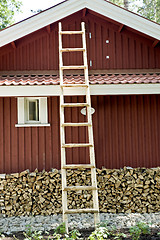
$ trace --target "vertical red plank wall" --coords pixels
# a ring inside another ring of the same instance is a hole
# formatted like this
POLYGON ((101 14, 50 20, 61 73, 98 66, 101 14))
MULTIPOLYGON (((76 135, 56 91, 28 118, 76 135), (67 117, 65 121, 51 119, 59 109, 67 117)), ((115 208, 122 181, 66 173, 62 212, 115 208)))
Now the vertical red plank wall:
MULTIPOLYGON (((125 166, 138 167, 155 167, 160 166, 160 128, 159 124, 160 112, 159 106, 160 102, 160 95, 136 95, 134 96, 92 96, 92 105, 95 109, 93 116, 95 151, 97 167, 101 168, 103 166, 107 168, 120 168, 125 166)), ((32 172, 36 168, 40 171, 44 169, 48 171, 52 168, 56 168, 60 169, 60 146, 59 123, 59 97, 50 97, 48 100, 48 111, 50 127, 35 127, 19 128, 15 127, 17 120, 17 98, 0 98, 0 173, 8 173, 19 172, 29 168, 32 172)), ((71 128, 66 131, 66 141, 71 142, 86 142, 87 136, 84 126, 83 129, 75 131, 71 128)), ((74 153, 70 152, 67 155, 67 161, 70 163, 88 163, 87 152, 85 149, 78 150, 74 153)), ((85 121, 84 116, 78 111, 68 111, 66 121, 85 121)), ((75 101, 75 98, 69 98, 68 101, 75 101)), ((78 101, 83 101, 82 97, 78 97, 78 101)))
MULTIPOLYGON (((124 28, 119 32, 119 25, 115 24, 114 23, 96 16, 94 14, 88 13, 85 18, 87 33, 88 63, 91 70, 125 69, 160 69, 160 48, 158 44, 154 49, 152 45, 154 40, 146 37, 134 32, 130 29, 124 28)), ((37 70, 58 70, 58 26, 56 23, 51 24, 51 31, 49 35, 45 28, 39 30, 16 41, 16 50, 9 44, 0 48, 0 71, 9 71, 16 70, 20 71, 37 70)), ((66 30, 79 30, 81 21, 83 21, 81 12, 78 12, 62 20, 63 28, 66 30)), ((71 64, 82 64, 82 53, 70 53, 64 57, 64 62, 66 65, 71 64), (69 54, 71 57, 69 61, 69 54)), ((80 36, 64 36, 64 42, 63 40, 64 47, 81 47, 81 41, 80 36)))

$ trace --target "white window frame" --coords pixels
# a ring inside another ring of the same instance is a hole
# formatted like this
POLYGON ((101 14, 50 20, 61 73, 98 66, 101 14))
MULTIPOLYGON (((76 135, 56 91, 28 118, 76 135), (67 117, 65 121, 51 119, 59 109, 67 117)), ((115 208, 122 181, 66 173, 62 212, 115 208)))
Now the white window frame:
POLYGON ((19 127, 29 127, 34 126, 32 127, 41 126, 50 126, 50 124, 48 122, 48 116, 47 101, 47 97, 18 97, 17 99, 18 117, 18 123, 14 126, 19 127), (34 120, 29 120, 29 101, 37 101, 35 100, 39 100, 39 119, 38 121, 34 120))

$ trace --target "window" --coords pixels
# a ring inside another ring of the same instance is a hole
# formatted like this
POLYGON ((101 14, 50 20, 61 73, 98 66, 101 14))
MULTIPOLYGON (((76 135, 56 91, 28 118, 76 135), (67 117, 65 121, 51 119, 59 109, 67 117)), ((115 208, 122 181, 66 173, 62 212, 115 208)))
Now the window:
POLYGON ((38 123, 39 119, 39 99, 27 99, 27 116, 28 114, 27 119, 28 122, 32 122, 37 121, 38 123))
POLYGON ((16 124, 16 127, 35 126, 50 126, 50 124, 48 122, 47 100, 47 97, 41 97, 37 98, 33 97, 19 97, 18 100, 17 104, 18 110, 18 124, 16 124))

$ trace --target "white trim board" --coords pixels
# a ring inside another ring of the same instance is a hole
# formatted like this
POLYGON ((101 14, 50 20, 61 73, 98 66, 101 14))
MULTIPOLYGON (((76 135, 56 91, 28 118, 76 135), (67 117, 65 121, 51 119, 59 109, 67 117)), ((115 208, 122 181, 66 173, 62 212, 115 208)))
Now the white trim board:
POLYGON ((23 21, 1 31, 0 32, 0 47, 1 47, 20 38, 57 21, 74 13, 84 8, 87 8, 96 12, 102 15, 112 19, 120 23, 130 27, 138 31, 148 35, 156 39, 160 40, 160 25, 137 15, 104 0, 66 0, 57 5, 49 9, 31 17, 23 21))
POLYGON ((48 124, 15 124, 15 127, 49 127, 50 125, 50 123, 46 123, 48 124))
MULTIPOLYGON (((111 84, 109 85, 106 84, 102 85, 90 85, 91 96, 92 95, 120 95, 151 94, 160 94, 160 84, 111 84)), ((61 86, 57 85, 49 86, 1 86, 0 89, 0 97, 23 97, 28 96, 28 97, 32 96, 36 97, 47 96, 59 96, 60 94, 60 87, 61 86)), ((79 89, 72 87, 71 89, 67 88, 66 93, 69 96, 84 95, 85 93, 83 88, 79 89)))

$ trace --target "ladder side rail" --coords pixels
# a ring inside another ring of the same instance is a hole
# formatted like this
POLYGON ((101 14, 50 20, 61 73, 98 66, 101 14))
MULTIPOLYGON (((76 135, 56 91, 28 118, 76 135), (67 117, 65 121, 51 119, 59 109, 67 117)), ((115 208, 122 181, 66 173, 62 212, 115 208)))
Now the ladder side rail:
MULTIPOLYGON (((63 65, 63 59, 61 50, 62 48, 62 34, 61 36, 60 32, 62 29, 62 25, 60 21, 59 23, 59 73, 60 77, 59 75, 60 79, 60 85, 64 84, 63 83, 63 73, 62 69, 63 65)), ((63 96, 63 91, 62 94, 63 96)))
MULTIPOLYGON (((87 92, 86 99, 87 97, 87 102, 89 102, 89 106, 86 107, 86 111, 88 123, 89 121, 91 124, 92 125, 88 126, 88 130, 89 144, 90 142, 93 146, 89 148, 90 160, 90 164, 96 165, 95 164, 95 155, 94 146, 93 131, 92 117, 91 112, 91 103, 90 90, 89 88, 85 91, 87 92)), ((98 190, 92 190, 93 200, 93 207, 94 209, 98 209, 98 213, 94 213, 94 217, 95 227, 99 222, 99 207, 98 194, 98 190)), ((91 171, 91 176, 92 186, 96 187, 97 188, 96 168, 92 168, 91 171)))
MULTIPOLYGON (((93 130, 92 120, 91 109, 91 100, 90 93, 90 89, 89 86, 86 90, 86 100, 89 105, 89 106, 86 107, 87 121, 92 124, 88 127, 89 144, 90 142, 93 146, 92 148, 91 146, 89 150, 90 158, 90 164, 96 165, 95 164, 95 156, 94 147, 93 130)), ((86 64, 87 68, 84 69, 85 79, 85 83, 89 85, 89 79, 87 58, 87 51, 86 40, 86 36, 84 33, 82 36, 83 48, 86 49, 83 53, 84 64, 85 66, 86 64)), ((99 223, 99 209, 98 194, 98 190, 92 190, 93 198, 93 207, 94 209, 98 209, 98 213, 94 213, 94 219, 95 225, 99 223)), ((97 187, 96 168, 92 168, 91 171, 91 176, 92 186, 97 187)), ((86 32, 85 31, 85 26, 83 21, 82 26, 82 31, 86 32)))
MULTIPOLYGON (((81 23, 82 29, 83 32, 84 30, 84 34, 82 36, 82 41, 83 47, 85 50, 83 53, 83 57, 84 65, 87 66, 84 70, 85 85, 86 83, 89 86, 88 68, 87 55, 86 37, 85 30, 85 23, 83 22, 81 23)), ((90 91, 89 87, 87 88, 86 89, 86 102, 87 102, 89 106, 86 107, 86 111, 88 122, 92 124, 91 113, 91 106, 90 91)), ((91 139, 93 138, 89 139, 89 142, 93 144, 93 139, 91 139)), ((89 137, 91 136, 91 132, 89 131, 90 132, 89 137)), ((91 125, 91 129, 92 127, 91 125)))
MULTIPOLYGON (((61 165, 62 183, 62 206, 63 216, 63 220, 65 223, 66 230, 68 233, 68 216, 64 213, 68 210, 67 203, 67 192, 63 190, 67 185, 67 182, 66 169, 63 168, 64 165, 66 165, 66 153, 64 148, 62 147, 65 143, 65 131, 64 127, 62 127, 63 122, 64 124, 64 109, 62 106, 62 104, 64 104, 63 88, 61 88, 60 93, 60 133, 61 151, 61 165)), ((63 61, 62 52, 60 51, 62 48, 62 36, 60 33, 62 30, 62 26, 60 22, 59 24, 59 67, 60 85, 64 84, 63 83, 63 69, 62 71, 63 61)))
MULTIPOLYGON (((93 133, 92 119, 91 112, 91 102, 90 91, 90 87, 86 88, 86 101, 88 104, 88 106, 86 108, 87 122, 91 124, 92 125, 88 126, 88 130, 89 142, 90 143, 94 146, 93 133)), ((83 47, 85 50, 83 53, 83 57, 84 65, 86 65, 87 67, 84 71, 85 83, 89 86, 88 68, 87 56, 87 49, 86 42, 85 27, 85 23, 83 22, 81 23, 82 29, 82 31, 85 33, 82 35, 82 39, 83 47)), ((94 147, 90 147, 90 154, 91 164, 95 164, 95 160, 94 147)))
POLYGON ((82 35, 82 39, 83 49, 84 47, 85 51, 83 51, 83 58, 84 66, 86 66, 86 68, 84 70, 85 83, 88 85, 89 85, 88 69, 87 54, 86 38, 85 29, 85 23, 83 22, 81 23, 82 31, 85 33, 83 34, 82 35))

